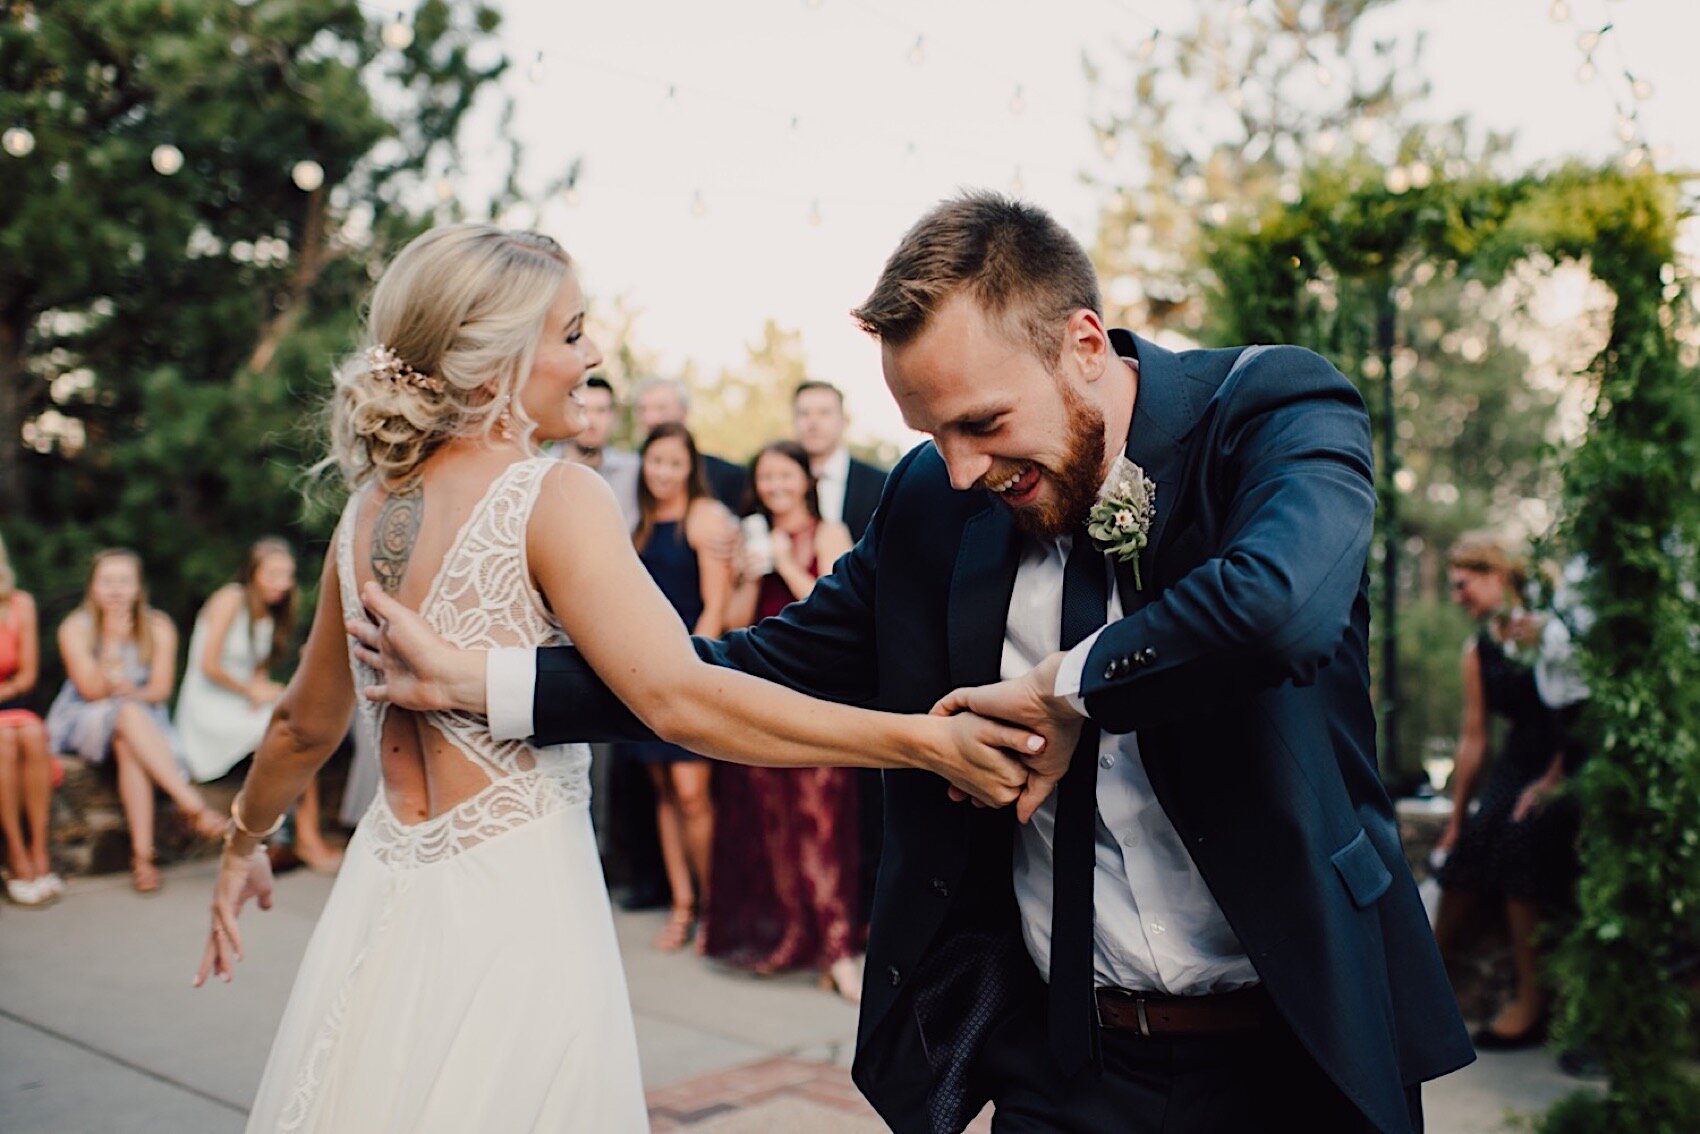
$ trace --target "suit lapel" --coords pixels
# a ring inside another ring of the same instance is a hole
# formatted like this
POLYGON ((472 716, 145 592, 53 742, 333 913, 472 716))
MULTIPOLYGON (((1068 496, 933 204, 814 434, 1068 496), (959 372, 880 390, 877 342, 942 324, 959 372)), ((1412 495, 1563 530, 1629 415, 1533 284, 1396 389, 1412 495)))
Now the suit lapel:
POLYGON ((950 678, 958 686, 983 684, 999 681, 1007 615, 1020 559, 1020 542, 1008 509, 989 500, 986 507, 968 520, 963 529, 948 599, 948 633, 950 678))
POLYGON ((1139 465, 1156 485, 1156 508, 1147 544, 1138 557, 1143 588, 1135 590, 1131 565, 1116 563, 1116 575, 1124 614, 1134 613, 1156 597, 1155 566, 1165 529, 1174 512, 1186 466, 1186 440, 1197 420, 1198 410, 1194 394, 1195 387, 1176 354, 1122 330, 1110 330, 1111 344, 1119 356, 1138 359, 1139 369, 1137 396, 1125 451, 1128 459, 1139 465))

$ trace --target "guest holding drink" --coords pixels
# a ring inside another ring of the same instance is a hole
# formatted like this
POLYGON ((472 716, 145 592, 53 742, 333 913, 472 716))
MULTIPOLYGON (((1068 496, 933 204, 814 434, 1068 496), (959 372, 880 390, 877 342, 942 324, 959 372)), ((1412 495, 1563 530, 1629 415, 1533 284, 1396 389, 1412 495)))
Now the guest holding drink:
POLYGON ((158 891, 161 880, 155 860, 154 795, 156 787, 170 797, 198 835, 214 840, 224 832, 225 817, 210 809, 188 779, 179 759, 178 742, 165 708, 173 687, 177 635, 169 616, 148 606, 140 556, 128 549, 108 549, 95 555, 81 605, 59 625, 58 644, 69 677, 49 710, 46 725, 53 750, 74 753, 95 766, 115 759, 119 794, 132 844, 132 885, 140 894, 158 891))
MULTIPOLYGON (((732 583, 731 564, 713 550, 732 522, 725 509, 711 496, 692 434, 683 425, 670 421, 657 426, 642 445, 638 493, 640 517, 632 539, 649 574, 694 635, 717 638, 726 628, 726 609, 732 583)), ((671 915, 654 944, 664 951, 678 950, 687 942, 710 888, 714 821, 709 765, 703 758, 677 745, 655 741, 617 745, 616 758, 632 758, 647 766, 657 797, 657 826, 671 899, 671 915)))
MULTIPOLYGON (((850 770, 839 768, 775 769, 727 766, 717 772, 715 870, 717 879, 706 951, 764 974, 805 966, 820 970, 822 982, 853 1002, 860 999, 861 973, 856 957, 859 860, 856 789, 850 770)), ((804 448, 792 441, 776 441, 762 448, 751 465, 752 495, 741 580, 730 605, 730 625, 738 628, 777 614, 789 603, 808 597, 816 583, 853 544, 847 526, 821 518, 816 480, 804 448)))
POLYGON ((16 588, 16 579, 4 543, 0 541, 0 827, 6 843, 7 897, 23 907, 45 907, 64 893, 64 883, 49 865, 48 833, 52 786, 50 757, 42 719, 29 707, 28 697, 37 682, 39 670, 39 633, 37 611, 32 595, 16 588), (28 840, 23 832, 27 821, 28 840))

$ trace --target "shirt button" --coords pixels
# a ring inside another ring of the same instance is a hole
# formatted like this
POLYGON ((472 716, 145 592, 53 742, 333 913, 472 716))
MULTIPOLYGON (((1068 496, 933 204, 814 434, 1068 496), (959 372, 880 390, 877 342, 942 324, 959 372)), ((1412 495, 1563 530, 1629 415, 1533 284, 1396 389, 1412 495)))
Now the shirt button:
POLYGON ((1099 757, 1099 762, 1102 768, 1109 769, 1113 767, 1115 762, 1114 756, 1108 754, 1104 754, 1099 757))
POLYGON ((1140 845, 1140 836, 1136 833, 1130 833, 1124 838, 1123 843, 1127 848, 1134 848, 1140 845))
POLYGON ((1153 921, 1150 927, 1152 933, 1156 935, 1160 935, 1166 932, 1166 927, 1164 923, 1160 921, 1153 921))
POLYGON ((888 967, 887 973, 890 984, 894 987, 900 985, 902 979, 900 970, 897 966, 893 965, 888 967))

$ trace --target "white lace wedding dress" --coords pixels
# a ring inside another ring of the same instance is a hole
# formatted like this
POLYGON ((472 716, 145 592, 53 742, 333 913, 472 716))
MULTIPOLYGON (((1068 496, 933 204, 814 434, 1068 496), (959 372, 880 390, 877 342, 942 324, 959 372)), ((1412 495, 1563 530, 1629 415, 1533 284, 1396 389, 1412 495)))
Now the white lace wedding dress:
MULTIPOLYGON (((328 1134, 494 1134, 536 1131, 619 1133, 648 1130, 627 990, 588 812, 588 750, 582 744, 543 748, 492 739, 482 716, 431 712, 426 719, 490 779, 487 787, 443 815, 409 826, 396 820, 381 790, 360 823, 300 969, 250 1117, 249 1132, 313 1131, 328 1134)), ((500 475, 465 521, 419 609, 441 635, 464 649, 559 644, 567 638, 531 584, 525 553, 525 525, 544 474, 554 462, 548 458, 517 463, 500 475)), ((351 501, 336 548, 344 611, 357 617, 351 501)), ((360 697, 355 724, 375 744, 383 729, 380 707, 360 697)), ((355 664, 357 691, 375 679, 372 671, 355 664)))

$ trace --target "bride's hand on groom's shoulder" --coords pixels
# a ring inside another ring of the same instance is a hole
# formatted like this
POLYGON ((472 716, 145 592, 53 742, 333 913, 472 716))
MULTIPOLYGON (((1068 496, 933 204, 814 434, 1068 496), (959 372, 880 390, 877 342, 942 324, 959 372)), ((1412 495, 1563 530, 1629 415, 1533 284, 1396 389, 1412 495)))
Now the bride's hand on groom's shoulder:
POLYGON ((1021 677, 983 686, 960 688, 946 695, 932 708, 935 715, 970 713, 1015 725, 1043 737, 1043 748, 1037 752, 1025 751, 1015 752, 1028 771, 1027 782, 1016 804, 1019 819, 1025 824, 1053 791, 1068 767, 1084 720, 1064 699, 1054 696, 1057 672, 1064 654, 1055 653, 1021 677))
POLYGON ((455 649, 432 629, 423 617, 384 592, 375 582, 368 581, 361 590, 361 602, 374 620, 345 622, 355 659, 379 672, 379 683, 366 687, 365 697, 414 711, 455 710, 479 713, 486 712, 484 656, 480 653, 455 649))

